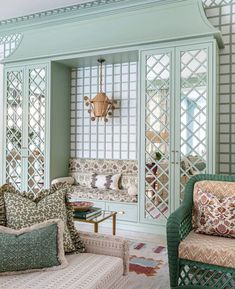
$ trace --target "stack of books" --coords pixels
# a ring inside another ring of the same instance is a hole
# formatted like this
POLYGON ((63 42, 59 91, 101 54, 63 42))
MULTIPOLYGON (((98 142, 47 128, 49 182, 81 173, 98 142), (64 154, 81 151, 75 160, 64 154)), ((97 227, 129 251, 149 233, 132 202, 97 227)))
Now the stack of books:
POLYGON ((74 217, 77 218, 86 220, 90 220, 99 216, 102 214, 102 210, 101 208, 93 207, 87 211, 76 211, 75 209, 74 213, 74 217))

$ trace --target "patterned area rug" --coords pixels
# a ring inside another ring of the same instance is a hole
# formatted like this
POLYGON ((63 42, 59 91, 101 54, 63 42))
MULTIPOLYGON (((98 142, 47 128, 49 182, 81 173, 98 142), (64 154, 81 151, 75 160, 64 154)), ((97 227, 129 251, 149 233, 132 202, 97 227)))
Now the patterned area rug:
POLYGON ((128 289, 170 289, 169 280, 167 253, 166 248, 155 244, 148 243, 144 243, 130 242, 130 263, 129 284, 128 289))

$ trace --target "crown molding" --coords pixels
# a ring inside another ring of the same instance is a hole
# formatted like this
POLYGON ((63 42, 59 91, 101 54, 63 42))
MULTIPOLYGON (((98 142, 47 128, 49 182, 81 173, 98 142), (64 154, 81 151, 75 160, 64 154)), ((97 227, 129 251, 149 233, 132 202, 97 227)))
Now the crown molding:
POLYGON ((188 0, 95 0, 84 3, 77 4, 65 7, 48 10, 36 13, 14 18, 12 18, 0 21, 0 32, 12 30, 18 31, 46 24, 56 24, 62 21, 72 21, 76 18, 81 18, 82 21, 86 17, 98 16, 98 14, 117 13, 121 10, 130 8, 131 9, 139 9, 153 5, 167 5, 170 3, 175 3, 184 2, 188 0))

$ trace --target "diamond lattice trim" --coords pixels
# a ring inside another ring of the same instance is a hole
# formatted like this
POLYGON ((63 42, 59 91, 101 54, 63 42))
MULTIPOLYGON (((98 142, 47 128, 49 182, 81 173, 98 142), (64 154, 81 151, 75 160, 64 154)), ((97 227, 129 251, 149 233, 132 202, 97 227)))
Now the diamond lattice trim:
POLYGON ((209 7, 210 7, 225 5, 234 3, 234 0, 202 0, 203 3, 206 8, 209 7))
POLYGON ((207 51, 203 49, 198 50, 181 52, 181 200, 183 197, 183 193, 187 180, 194 174, 205 172, 207 154, 206 147, 207 109, 207 51))
POLYGON ((29 154, 28 161, 28 190, 34 192, 35 192, 44 186, 44 170, 45 148, 45 123, 46 93, 46 68, 40 68, 38 69, 33 69, 29 71, 29 97, 28 101, 29 105, 29 113, 28 126, 29 130, 28 141, 29 154))
POLYGON ((151 219, 161 219, 165 220, 168 216, 169 188, 169 179, 168 175, 169 161, 168 147, 169 139, 169 92, 170 62, 170 58, 168 54, 161 54, 159 55, 152 55, 147 58, 146 75, 146 99, 145 122, 145 129, 146 133, 145 142, 145 160, 146 164, 145 169, 146 173, 145 180, 145 217, 151 219), (161 159, 162 167, 157 160, 157 159, 161 159))
POLYGON ((15 185, 19 190, 21 187, 21 171, 22 173, 21 164, 21 156, 22 134, 22 89, 23 75, 22 71, 12 71, 7 73, 7 82, 6 84, 7 88, 6 107, 7 111, 6 124, 6 181, 15 185))
POLYGON ((1 60, 11 55, 18 46, 20 43, 22 38, 22 34, 11 34, 13 35, 0 36, 0 60, 1 60))

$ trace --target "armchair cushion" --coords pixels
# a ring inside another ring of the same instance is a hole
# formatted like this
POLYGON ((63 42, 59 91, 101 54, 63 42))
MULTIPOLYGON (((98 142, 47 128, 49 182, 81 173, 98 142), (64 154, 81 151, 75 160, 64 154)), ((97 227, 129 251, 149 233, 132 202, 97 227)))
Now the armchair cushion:
POLYGON ((202 234, 198 234, 192 231, 184 240, 180 242, 179 249, 179 258, 208 264, 220 266, 224 267, 235 268, 235 243, 233 239, 215 236, 204 235, 202 234))

